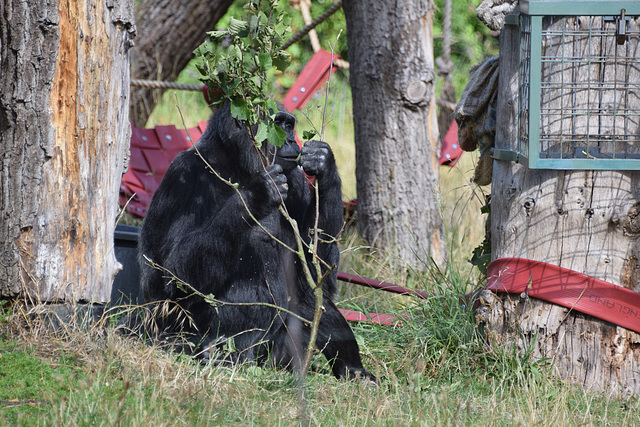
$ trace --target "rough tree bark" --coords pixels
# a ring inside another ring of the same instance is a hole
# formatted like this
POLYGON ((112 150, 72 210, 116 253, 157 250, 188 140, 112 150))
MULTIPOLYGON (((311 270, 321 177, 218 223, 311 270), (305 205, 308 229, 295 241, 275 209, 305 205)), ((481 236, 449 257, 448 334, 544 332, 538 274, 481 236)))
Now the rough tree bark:
POLYGON ((431 256, 439 265, 444 261, 445 251, 443 225, 436 197, 438 178, 438 134, 434 84, 434 69, 432 29, 432 2, 425 0, 404 0, 393 2, 366 2, 345 0, 344 6, 347 28, 356 148, 356 169, 359 225, 360 233, 372 244, 392 255, 391 260, 398 264, 407 263, 412 266, 423 267, 431 256))
POLYGON ((0 222, 0 296, 8 297, 23 294, 34 300, 47 301, 85 301, 104 302, 109 300, 113 278, 119 268, 113 252, 113 239, 118 206, 118 192, 130 136, 128 117, 129 73, 128 51, 132 43, 133 29, 133 0, 115 0, 95 2, 87 0, 36 1, 0 2, 0 222))
MULTIPOLYGON (((491 205, 492 258, 517 257, 541 261, 571 269, 640 292, 640 255, 638 215, 640 211, 640 172, 532 170, 511 162, 494 161, 491 205)), ((535 299, 500 293, 496 296, 485 290, 482 296, 484 306, 480 311, 480 319, 488 323, 496 339, 514 342, 521 349, 532 345, 535 358, 548 358, 553 361, 555 374, 583 386, 619 395, 639 394, 640 390, 640 334, 565 308, 535 299)), ((500 36, 500 81, 499 85, 496 148, 516 150, 518 127, 517 109, 518 101, 518 27, 506 25, 500 36)), ((592 92, 589 98, 576 97, 572 105, 579 109, 587 102, 597 102, 592 92)), ((630 109, 640 109, 640 96, 632 91, 628 100, 630 109)), ((638 116, 629 118, 629 132, 639 132, 638 116)), ((631 81, 640 81, 640 69, 631 70, 631 81)), ((584 78, 590 74, 583 72, 575 75, 584 78)), ((638 19, 631 23, 637 32, 638 19)))
MULTIPOLYGON (((136 47, 132 51, 132 79, 141 79, 174 81, 193 57, 193 50, 204 41, 207 31, 211 31, 233 2, 233 0, 186 0, 177 2, 170 0, 140 0, 136 6, 135 13, 137 32, 136 47)), ((138 127, 143 127, 156 104, 160 100, 164 90, 139 87, 132 87, 130 117, 138 127)))

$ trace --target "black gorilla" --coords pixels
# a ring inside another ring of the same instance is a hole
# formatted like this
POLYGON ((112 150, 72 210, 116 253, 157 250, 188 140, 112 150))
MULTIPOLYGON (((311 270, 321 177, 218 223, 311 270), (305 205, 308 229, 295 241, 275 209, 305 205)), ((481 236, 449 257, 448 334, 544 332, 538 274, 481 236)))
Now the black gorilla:
MULTIPOLYGON (((304 277, 298 257, 268 236, 248 215, 247 207, 261 225, 280 241, 294 248, 296 244, 292 227, 277 209, 284 199, 288 213, 297 221, 301 236, 309 243, 315 220, 315 200, 302 169, 297 164, 297 158, 306 173, 317 177, 320 198, 318 228, 323 233, 316 253, 331 267, 339 264, 339 248, 333 239, 342 227, 341 183, 331 149, 325 142, 308 141, 300 151, 294 137, 295 117, 285 111, 278 112, 274 120, 287 134, 287 141, 280 149, 266 144, 262 150, 273 163, 266 168, 245 127, 232 117, 228 105, 213 114, 197 146, 201 155, 221 177, 236 183, 247 208, 235 190, 211 173, 193 148, 178 155, 166 173, 151 203, 142 227, 139 245, 139 257, 142 273, 142 288, 147 301, 175 300, 191 314, 198 331, 193 331, 199 342, 207 344, 232 336, 236 350, 235 360, 248 360, 289 367, 299 348, 306 348, 309 338, 309 328, 284 312, 266 306, 236 305, 218 305, 213 307, 201 298, 187 295, 167 278, 167 274, 149 265, 145 256, 206 295, 211 294, 218 300, 228 303, 267 303, 286 308, 309 320, 313 318, 314 296, 304 277)), ((324 281, 324 312, 321 319, 316 345, 332 363, 334 375, 339 378, 353 376, 357 373, 372 378, 363 368, 354 334, 332 300, 336 290, 337 272, 335 268, 324 281)))

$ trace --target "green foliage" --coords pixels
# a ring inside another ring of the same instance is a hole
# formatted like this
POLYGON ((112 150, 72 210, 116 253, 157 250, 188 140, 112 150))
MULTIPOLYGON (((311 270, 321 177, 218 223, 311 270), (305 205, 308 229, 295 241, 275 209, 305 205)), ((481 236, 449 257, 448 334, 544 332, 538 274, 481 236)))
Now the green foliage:
POLYGON ((0 299, 0 325, 7 322, 9 320, 10 316, 10 304, 9 300, 4 299, 0 299))
POLYGON ((477 267, 480 272, 485 276, 487 275, 487 269, 489 264, 491 260, 491 242, 488 236, 485 236, 484 240, 473 250, 472 255, 469 261, 472 265, 477 267))
MULTIPOLYGON (((625 400, 596 395, 550 377, 548 361, 533 361, 529 350, 522 352, 511 346, 488 345, 479 332, 471 310, 459 300, 469 285, 453 274, 456 269, 453 265, 446 273, 435 271, 426 275, 432 298, 425 301, 399 295, 396 300, 405 302, 389 312, 403 318, 403 325, 396 327, 351 323, 366 365, 380 380, 377 388, 355 381, 337 381, 332 377, 327 361, 319 356, 303 386, 299 385, 290 371, 272 369, 251 364, 230 366, 223 364, 200 365, 191 357, 175 354, 118 334, 110 327, 88 330, 69 324, 64 337, 32 321, 28 329, 5 325, 0 343, 0 425, 333 425, 356 426, 381 425, 636 425, 640 412, 640 401, 635 397, 625 400), (303 393, 306 417, 302 417, 300 397, 303 393)), ((379 299, 394 300, 390 294, 374 292, 379 299)))
POLYGON ((316 136, 317 134, 317 132, 313 130, 309 131, 304 131, 303 134, 303 139, 306 140, 310 140, 316 136))
MULTIPOLYGON (((488 266, 491 260, 491 241, 490 236, 487 232, 482 242, 473 250, 471 259, 469 261, 472 265, 476 266, 483 276, 486 277, 488 266)), ((490 197, 486 196, 486 204, 481 207, 481 213, 490 215, 490 197)))
POLYGON ((273 145, 280 146, 286 141, 286 134, 273 123, 273 119, 278 110, 275 100, 268 97, 267 74, 273 67, 282 72, 290 65, 290 54, 280 49, 290 34, 290 19, 284 11, 278 7, 278 0, 250 0, 244 7, 244 14, 240 20, 230 16, 226 30, 219 30, 208 32, 208 39, 193 52, 198 60, 197 68, 201 75, 201 81, 211 89, 212 106, 221 107, 226 102, 231 102, 231 114, 246 125, 258 145, 266 138, 273 145), (257 125, 255 133, 251 130, 257 125), (223 50, 218 46, 227 46, 223 50))
MULTIPOLYGON (((484 227, 477 217, 485 198, 479 189, 469 183, 476 159, 475 153, 466 153, 456 167, 441 169, 441 187, 446 219, 452 221, 448 230, 452 257, 444 272, 425 266, 426 273, 415 272, 410 279, 389 270, 349 228, 342 236, 343 241, 352 237, 355 241, 342 251, 340 270, 429 291, 432 298, 426 301, 390 294, 352 285, 340 284, 340 306, 367 312, 391 313, 405 319, 403 326, 395 327, 356 323, 351 325, 361 349, 365 366, 381 380, 378 387, 370 388, 355 382, 337 381, 330 376, 327 362, 321 357, 317 358, 305 386, 306 404, 312 424, 325 425, 602 425, 635 425, 640 416, 640 400, 619 400, 586 391, 550 377, 548 361, 534 361, 528 352, 520 353, 512 346, 491 345, 485 341, 468 303, 461 303, 460 298, 478 287, 478 274, 467 261, 468 255, 484 234, 484 227)), ((161 369, 150 369, 146 364, 155 364, 163 354, 159 353, 145 357, 131 358, 136 363, 124 364, 124 371, 153 373, 135 380, 134 390, 153 390, 137 393, 138 405, 126 403, 124 423, 189 424, 295 425, 303 423, 298 415, 297 388, 289 372, 246 366, 230 368, 194 367, 185 356, 161 369)), ((452 59, 456 64, 453 78, 459 95, 466 83, 469 67, 497 53, 497 37, 474 16, 479 0, 453 3, 453 36, 452 59)), ((353 163, 350 89, 344 71, 338 70, 332 83, 329 105, 329 130, 335 131, 337 145, 333 146, 340 167, 353 163)), ((268 75, 274 94, 290 86, 313 53, 307 37, 287 50, 293 55, 292 65, 284 73, 271 71, 268 75)), ((334 41, 339 29, 345 29, 343 12, 339 11, 316 29, 325 48, 334 41)), ((435 35, 435 55, 440 56, 442 0, 436 0, 435 35)), ((314 98, 306 109, 313 122, 319 122, 323 103, 314 98)), ((281 6, 291 12, 293 32, 303 27, 299 11, 293 11, 287 1, 281 6)), ((67 417, 72 418, 95 398, 78 399, 67 417)), ((311 14, 316 17, 325 10, 331 1, 312 1, 311 14)), ((239 16, 240 2, 235 2, 220 25, 226 28, 231 16, 239 16)), ((347 59, 346 37, 340 37, 335 51, 347 59)), ((349 198, 355 196, 355 179, 346 189, 349 198)), ((308 124, 300 115, 299 128, 308 124)), ((354 169, 348 174, 341 172, 341 176, 355 176, 354 169)), ((178 117, 165 123, 179 123, 178 117)), ((80 389, 75 395, 87 393, 80 389)))

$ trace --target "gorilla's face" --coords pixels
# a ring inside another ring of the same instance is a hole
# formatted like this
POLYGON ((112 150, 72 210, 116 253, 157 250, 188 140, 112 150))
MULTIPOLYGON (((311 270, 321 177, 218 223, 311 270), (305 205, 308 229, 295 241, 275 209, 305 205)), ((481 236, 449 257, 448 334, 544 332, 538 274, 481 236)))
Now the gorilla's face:
POLYGON ((271 159, 275 149, 275 163, 280 165, 286 171, 291 170, 297 166, 297 160, 300 153, 300 148, 297 143, 295 137, 295 128, 296 120, 294 116, 288 112, 282 111, 276 114, 274 121, 287 135, 285 143, 280 147, 276 147, 270 146, 269 152, 271 159))

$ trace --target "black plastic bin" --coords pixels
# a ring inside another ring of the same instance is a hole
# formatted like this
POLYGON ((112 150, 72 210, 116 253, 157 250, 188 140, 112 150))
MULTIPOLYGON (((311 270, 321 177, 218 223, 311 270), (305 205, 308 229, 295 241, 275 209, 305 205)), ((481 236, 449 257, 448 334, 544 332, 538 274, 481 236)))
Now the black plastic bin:
POLYGON ((111 304, 137 304, 143 302, 143 297, 140 290, 140 272, 137 254, 137 246, 140 229, 140 227, 128 225, 117 225, 114 233, 115 253, 116 259, 122 264, 123 268, 116 276, 112 287, 111 298, 111 304))

